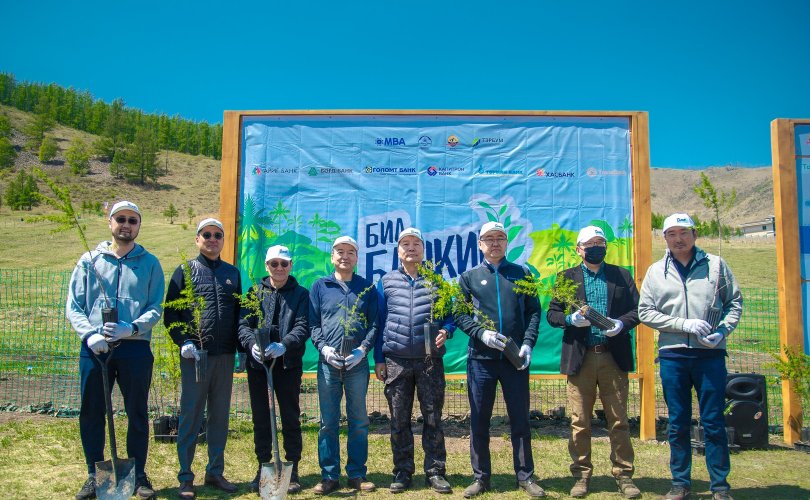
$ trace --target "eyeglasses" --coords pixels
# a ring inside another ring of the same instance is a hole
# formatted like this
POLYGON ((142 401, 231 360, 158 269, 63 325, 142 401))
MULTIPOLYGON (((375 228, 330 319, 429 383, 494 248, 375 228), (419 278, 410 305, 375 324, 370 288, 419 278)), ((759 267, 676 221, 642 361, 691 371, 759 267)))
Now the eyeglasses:
POLYGON ((204 240, 208 240, 212 238, 212 237, 217 240, 221 240, 224 236, 223 233, 217 232, 212 234, 211 232, 204 232, 200 235, 202 236, 204 240))
POLYGON ((504 244, 507 242, 507 238, 501 237, 499 238, 485 238, 481 239, 481 241, 488 245, 491 245, 495 243, 500 244, 504 244))
POLYGON ((139 223, 139 219, 135 217, 130 217, 120 216, 113 219, 118 223, 123 225, 126 221, 127 222, 131 225, 136 225, 139 223))
POLYGON ((290 265, 288 261, 282 261, 284 260, 280 261, 273 261, 269 263, 270 266, 275 269, 276 268, 280 265, 282 268, 286 268, 290 265))

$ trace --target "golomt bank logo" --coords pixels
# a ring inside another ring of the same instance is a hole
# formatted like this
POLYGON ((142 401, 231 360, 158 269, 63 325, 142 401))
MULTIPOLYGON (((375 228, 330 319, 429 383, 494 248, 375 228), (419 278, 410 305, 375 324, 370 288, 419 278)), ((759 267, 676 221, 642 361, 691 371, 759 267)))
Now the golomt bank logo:
POLYGON ((425 149, 429 148, 432 144, 432 139, 428 136, 421 136, 418 141, 419 147, 423 149, 425 149))
POLYGON ((450 135, 447 140, 447 146, 451 147, 452 148, 456 147, 459 143, 459 138, 455 135, 450 135))

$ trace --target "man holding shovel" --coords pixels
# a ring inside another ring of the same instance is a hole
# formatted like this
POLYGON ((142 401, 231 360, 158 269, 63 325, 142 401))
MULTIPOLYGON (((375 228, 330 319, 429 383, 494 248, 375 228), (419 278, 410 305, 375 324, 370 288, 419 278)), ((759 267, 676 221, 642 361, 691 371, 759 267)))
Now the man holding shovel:
POLYGON ((106 366, 110 381, 118 381, 128 419, 127 455, 134 458, 136 477, 135 487, 138 498, 150 498, 155 495, 145 471, 149 436, 147 404, 152 372, 153 358, 150 346, 151 330, 161 316, 165 281, 159 260, 135 242, 141 226, 141 213, 137 205, 128 201, 121 201, 112 206, 109 219, 112 241, 100 242, 95 251, 86 253, 80 258, 71 276, 66 307, 67 318, 82 341, 79 363, 81 386, 80 434, 88 470, 88 478, 76 496, 77 500, 96 497, 95 464, 104 460, 105 425, 105 397, 102 376, 102 365, 96 357, 105 353, 113 357, 106 366), (117 311, 117 321, 102 321, 102 308, 117 311))
POLYGON ((331 260, 335 269, 334 274, 320 279, 314 283, 310 292, 310 324, 313 343, 320 354, 318 366, 318 391, 321 420, 318 441, 318 453, 322 480, 314 489, 315 494, 326 495, 339 488, 340 464, 339 434, 342 397, 345 391, 348 429, 346 474, 350 488, 364 492, 375 491, 375 485, 366 479, 368 451, 368 430, 369 422, 366 405, 366 397, 369 380, 369 368, 366 356, 374 344, 378 303, 376 291, 371 282, 353 272, 358 260, 358 244, 350 236, 341 236, 333 242, 331 260), (352 353, 341 352, 345 340, 352 353))
POLYGON ((241 292, 240 273, 236 267, 219 259, 224 243, 224 230, 221 222, 211 217, 200 222, 195 240, 200 253, 197 258, 177 267, 169 284, 166 301, 170 302, 179 298, 186 287, 186 273, 190 274, 194 295, 205 299, 198 325, 194 322, 192 309, 179 310, 167 306, 164 316, 164 322, 173 341, 180 347, 181 395, 177 446, 180 469, 178 476, 180 498, 195 498, 191 465, 204 412, 207 408, 206 436, 209 456, 204 483, 228 493, 235 493, 238 488, 224 477, 224 451, 227 439, 235 353, 238 340, 239 303, 235 295, 241 292), (198 370, 194 363, 205 363, 204 374, 198 370))
POLYGON ((302 361, 309 332, 308 318, 309 304, 308 291, 290 274, 293 264, 292 257, 288 248, 281 245, 274 245, 267 250, 265 263, 269 275, 260 282, 256 290, 250 292, 260 294, 263 323, 259 324, 254 312, 242 307, 239 328, 239 340, 249 354, 247 364, 248 384, 254 430, 254 447, 259 466, 257 473, 250 486, 253 491, 259 491, 262 468, 262 464, 269 463, 273 457, 273 439, 268 392, 268 380, 264 362, 276 358, 272 371, 275 394, 280 412, 286 460, 293 463, 293 468, 288 493, 295 493, 301 490, 298 467, 302 452, 302 440, 299 399, 303 369, 302 361), (256 329, 265 329, 270 341, 263 351, 256 343, 256 329))

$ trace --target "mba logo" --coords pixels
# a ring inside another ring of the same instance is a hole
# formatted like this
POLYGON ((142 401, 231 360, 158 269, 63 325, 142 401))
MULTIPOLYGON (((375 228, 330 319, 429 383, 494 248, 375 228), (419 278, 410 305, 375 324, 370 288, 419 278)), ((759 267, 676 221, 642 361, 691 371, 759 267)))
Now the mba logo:
POLYGON ((389 138, 376 138, 376 146, 393 147, 402 147, 406 146, 404 138, 391 137, 389 138))

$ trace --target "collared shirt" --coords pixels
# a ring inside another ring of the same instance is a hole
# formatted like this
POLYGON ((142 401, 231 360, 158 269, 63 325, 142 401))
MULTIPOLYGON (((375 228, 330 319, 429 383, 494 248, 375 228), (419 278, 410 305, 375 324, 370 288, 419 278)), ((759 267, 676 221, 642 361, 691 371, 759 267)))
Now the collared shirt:
MULTIPOLYGON (((584 290, 588 306, 607 317, 607 285, 603 262, 596 273, 592 271, 583 262, 581 266, 583 273, 584 290)), ((592 325, 587 340, 588 346, 600 345, 607 342, 604 332, 592 325)))

